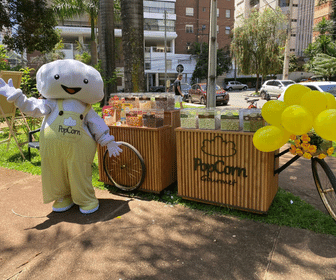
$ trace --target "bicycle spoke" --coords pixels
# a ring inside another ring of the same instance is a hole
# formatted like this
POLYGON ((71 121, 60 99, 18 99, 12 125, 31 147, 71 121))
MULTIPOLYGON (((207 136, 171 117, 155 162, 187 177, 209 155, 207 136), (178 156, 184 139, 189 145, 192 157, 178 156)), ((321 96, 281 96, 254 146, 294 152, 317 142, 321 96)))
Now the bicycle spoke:
POLYGON ((325 161, 317 159, 312 159, 312 168, 314 180, 322 201, 330 215, 336 220, 336 196, 335 192, 336 184, 336 179, 333 173, 325 161))
POLYGON ((113 183, 117 187, 124 190, 128 191, 133 190, 139 187, 142 183, 144 181, 146 169, 142 158, 138 151, 132 146, 129 144, 124 142, 120 142, 122 147, 123 151, 119 156, 115 158, 111 158, 107 157, 107 151, 105 152, 103 161, 105 172, 108 177, 113 183))

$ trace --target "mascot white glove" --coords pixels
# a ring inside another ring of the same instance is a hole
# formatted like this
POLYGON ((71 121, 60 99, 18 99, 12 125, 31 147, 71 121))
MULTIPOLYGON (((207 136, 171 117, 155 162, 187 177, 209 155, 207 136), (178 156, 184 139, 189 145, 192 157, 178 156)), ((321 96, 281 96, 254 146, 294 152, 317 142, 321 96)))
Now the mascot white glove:
POLYGON ((107 148, 109 153, 110 158, 113 155, 115 157, 119 156, 122 151, 122 150, 119 146, 122 144, 115 141, 112 141, 107 144, 107 148))
POLYGON ((2 79, 0 77, 0 95, 2 95, 7 98, 8 101, 11 102, 15 101, 18 96, 22 95, 22 91, 20 89, 16 89, 13 85, 13 83, 12 79, 10 79, 8 80, 8 84, 2 79))
POLYGON ((8 84, 2 79, 0 77, 0 94, 6 97, 6 98, 10 97, 15 93, 16 89, 13 85, 12 79, 10 79, 8 80, 8 84))

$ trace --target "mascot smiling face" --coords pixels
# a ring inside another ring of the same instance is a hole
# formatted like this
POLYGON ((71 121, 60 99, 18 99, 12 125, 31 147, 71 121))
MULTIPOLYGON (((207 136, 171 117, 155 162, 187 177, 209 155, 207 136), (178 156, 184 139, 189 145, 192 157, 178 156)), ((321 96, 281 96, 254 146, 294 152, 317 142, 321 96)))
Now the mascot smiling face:
POLYGON ((36 74, 37 86, 38 91, 47 99, 76 99, 88 104, 94 104, 100 101, 104 97, 103 87, 104 87, 102 78, 99 72, 94 68, 79 61, 67 59, 68 60, 59 60, 43 65, 36 74))

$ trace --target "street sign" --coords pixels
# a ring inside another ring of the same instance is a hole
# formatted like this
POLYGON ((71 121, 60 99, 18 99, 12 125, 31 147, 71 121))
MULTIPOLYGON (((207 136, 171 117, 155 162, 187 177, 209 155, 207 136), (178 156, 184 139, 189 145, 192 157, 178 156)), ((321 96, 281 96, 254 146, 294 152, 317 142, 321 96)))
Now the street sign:
POLYGON ((178 73, 182 73, 184 70, 184 66, 182 64, 178 64, 176 68, 176 70, 178 73))

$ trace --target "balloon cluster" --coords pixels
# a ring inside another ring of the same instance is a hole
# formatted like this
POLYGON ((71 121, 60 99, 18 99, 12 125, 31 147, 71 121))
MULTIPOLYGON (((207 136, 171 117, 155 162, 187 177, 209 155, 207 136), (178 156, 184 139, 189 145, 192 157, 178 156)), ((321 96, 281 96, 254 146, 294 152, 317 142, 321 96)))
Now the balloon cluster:
POLYGON ((261 111, 263 117, 266 122, 270 124, 257 130, 253 138, 254 146, 259 150, 265 152, 275 151, 284 145, 288 141, 291 134, 300 135, 307 133, 313 128, 318 135, 327 140, 336 141, 336 102, 335 98, 331 93, 314 91, 309 88, 299 84, 294 84, 287 88, 284 95, 284 101, 276 100, 271 100, 264 104, 261 111))

